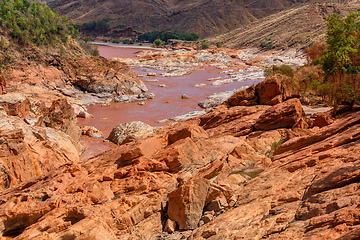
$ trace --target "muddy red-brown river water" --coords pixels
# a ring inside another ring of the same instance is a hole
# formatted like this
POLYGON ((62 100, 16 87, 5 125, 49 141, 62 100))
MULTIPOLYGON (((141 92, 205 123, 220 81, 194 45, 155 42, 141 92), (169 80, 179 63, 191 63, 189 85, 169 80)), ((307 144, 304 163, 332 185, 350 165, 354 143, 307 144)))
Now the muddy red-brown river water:
MULTIPOLYGON (((207 96, 215 93, 232 90, 244 86, 249 86, 258 82, 255 80, 251 81, 237 82, 215 86, 211 85, 207 79, 217 77, 225 77, 226 73, 220 73, 223 71, 214 67, 207 67, 194 71, 192 74, 179 77, 162 77, 160 74, 155 77, 142 77, 149 90, 148 92, 156 95, 155 99, 147 100, 145 105, 141 106, 136 103, 112 103, 108 106, 95 105, 88 107, 88 112, 96 118, 89 119, 78 119, 78 126, 93 126, 102 131, 107 138, 111 130, 119 124, 127 122, 137 121, 141 121, 153 126, 161 126, 169 123, 157 123, 157 121, 174 117, 190 112, 202 110, 197 104, 201 101, 206 100, 207 96), (159 82, 146 82, 147 79, 157 79, 159 82), (194 87, 193 84, 207 84, 203 87, 194 87), (188 95, 190 99, 181 99, 182 94, 188 95), (159 87, 159 84, 163 84, 167 87, 159 87)), ((115 146, 113 143, 103 143, 103 139, 92 139, 88 137, 82 137, 82 144, 87 147, 87 151, 82 155, 81 159, 86 159, 115 146)), ((117 57, 127 58, 135 56, 133 54, 141 49, 99 46, 99 53, 106 58, 117 57)), ((139 75, 145 73, 150 69, 143 69, 133 68, 139 75)), ((161 71, 155 70, 149 70, 159 74, 161 71)))

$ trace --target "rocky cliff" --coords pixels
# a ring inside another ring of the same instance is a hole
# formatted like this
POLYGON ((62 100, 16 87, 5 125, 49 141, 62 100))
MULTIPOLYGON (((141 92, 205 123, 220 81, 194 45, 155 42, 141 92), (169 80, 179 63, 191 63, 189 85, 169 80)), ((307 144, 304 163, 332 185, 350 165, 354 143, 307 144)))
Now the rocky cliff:
MULTIPOLYGON (((1 169, 4 189, 0 195, 0 230, 3 236, 14 236, 18 239, 237 239, 308 239, 312 238, 333 239, 355 239, 359 234, 358 221, 359 175, 358 167, 360 112, 347 112, 335 118, 305 115, 300 100, 286 94, 284 88, 261 95, 261 84, 255 88, 257 100, 251 104, 239 104, 248 99, 248 92, 238 93, 235 98, 202 116, 184 121, 174 125, 155 130, 151 135, 124 144, 81 163, 73 161, 49 171, 39 172, 14 184, 13 180, 17 166, 4 165, 1 169), (257 105, 265 100, 270 105, 257 105), (324 120, 319 128, 319 117, 324 120)), ((26 152, 16 150, 24 139, 19 130, 13 129, 11 120, 2 120, 0 135, 10 143, 2 145, 2 162, 10 161, 20 154, 26 160, 26 152), (10 141, 20 142, 18 147, 10 141)), ((41 142, 41 135, 32 132, 41 142)))

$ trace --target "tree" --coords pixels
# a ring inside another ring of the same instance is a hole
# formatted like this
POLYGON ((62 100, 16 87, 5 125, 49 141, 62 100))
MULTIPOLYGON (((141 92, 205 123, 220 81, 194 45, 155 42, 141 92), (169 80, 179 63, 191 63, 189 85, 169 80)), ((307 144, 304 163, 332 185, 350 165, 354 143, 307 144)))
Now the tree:
POLYGON ((359 14, 351 13, 344 19, 340 19, 338 14, 333 14, 326 19, 328 31, 327 32, 327 47, 323 56, 319 60, 325 73, 324 81, 317 84, 317 88, 326 96, 331 100, 334 106, 334 110, 336 111, 338 105, 346 103, 351 105, 354 103, 357 93, 357 89, 359 84, 359 80, 357 76, 359 67, 356 62, 353 61, 357 54, 359 46, 359 39, 356 39, 357 28, 355 23, 359 14))

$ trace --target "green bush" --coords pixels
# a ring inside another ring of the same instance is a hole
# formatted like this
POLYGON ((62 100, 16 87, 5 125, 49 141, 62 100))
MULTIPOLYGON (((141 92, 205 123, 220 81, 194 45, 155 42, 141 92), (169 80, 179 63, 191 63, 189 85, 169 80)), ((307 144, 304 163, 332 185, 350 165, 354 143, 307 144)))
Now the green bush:
POLYGON ((209 43, 206 41, 201 43, 201 47, 202 49, 206 49, 209 48, 209 43))
POLYGON ((220 48, 224 45, 220 42, 217 43, 217 48, 220 48))
POLYGON ((122 42, 118 39, 112 39, 111 42, 114 43, 119 43, 122 42))
POLYGON ((147 32, 138 36, 138 40, 142 42, 148 42, 152 43, 157 39, 159 39, 165 42, 170 39, 184 40, 189 41, 196 41, 200 38, 199 37, 196 33, 184 34, 183 34, 168 30, 162 31, 158 31, 154 30, 156 31, 147 32))
POLYGON ((118 23, 117 28, 122 29, 128 27, 127 25, 123 24, 119 24, 118 23))
POLYGON ((134 40, 130 39, 124 39, 123 42, 123 44, 134 44, 134 40))
POLYGON ((164 46, 165 42, 160 39, 156 39, 155 41, 154 39, 153 46, 156 47, 164 46))
POLYGON ((85 36, 83 40, 84 40, 85 43, 88 43, 90 41, 90 37, 89 36, 85 36))
POLYGON ((267 39, 259 44, 259 47, 263 49, 264 50, 269 50, 274 49, 277 47, 272 43, 272 39, 271 38, 267 38, 267 39))

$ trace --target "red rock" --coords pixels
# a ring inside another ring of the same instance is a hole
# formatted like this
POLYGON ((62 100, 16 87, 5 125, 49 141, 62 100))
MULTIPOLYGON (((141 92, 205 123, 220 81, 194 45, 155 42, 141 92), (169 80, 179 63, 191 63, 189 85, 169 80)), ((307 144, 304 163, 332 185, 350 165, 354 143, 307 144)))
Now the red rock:
POLYGON ((90 118, 94 118, 94 116, 88 113, 86 109, 84 107, 77 104, 71 104, 73 109, 74 109, 74 112, 77 117, 88 119, 90 118))
POLYGON ((186 138, 181 140, 180 140, 154 155, 153 158, 160 162, 164 162, 168 166, 170 171, 175 173, 188 168, 191 166, 203 166, 208 163, 215 158, 216 158, 215 153, 211 153, 210 148, 214 147, 206 142, 204 142, 201 146, 202 142, 195 142, 190 138, 186 138), (203 148, 208 148, 207 149, 201 149, 203 148))
POLYGON ((6 86, 6 82, 5 79, 1 73, 0 78, 0 94, 4 94, 3 93, 6 86))
POLYGON ((150 157, 160 150, 164 145, 164 139, 160 137, 155 136, 149 138, 140 140, 136 142, 127 144, 125 145, 121 154, 121 160, 126 162, 127 161, 132 160, 136 158, 144 156, 145 157, 150 157))
POLYGON ((264 171, 255 178, 240 186, 235 193, 238 199, 236 204, 233 208, 218 216, 212 221, 194 230, 189 238, 194 239, 198 238, 208 231, 216 229, 219 236, 229 239, 234 238, 254 239, 264 237, 271 239, 336 239, 344 236, 348 237, 355 236, 352 230, 357 228, 359 212, 358 205, 359 197, 358 168, 360 147, 360 113, 353 113, 346 117, 338 119, 332 124, 322 128, 317 132, 301 137, 293 138, 283 144, 287 146, 272 158, 272 164, 264 171), (301 166, 303 167, 287 171, 291 166, 301 166))
POLYGON ((334 118, 332 117, 330 112, 326 112, 328 113, 319 113, 314 115, 315 119, 313 123, 313 127, 314 126, 322 127, 327 126, 334 122, 334 118))
POLYGON ((305 129, 309 128, 309 125, 303 118, 299 118, 295 124, 294 124, 293 128, 296 129, 296 128, 299 129, 305 129))
POLYGON ((19 129, 15 129, 17 130, 2 131, 0 135, 0 166, 1 182, 0 191, 16 185, 23 182, 27 181, 36 176, 42 173, 40 168, 38 164, 35 159, 33 159, 25 143, 23 130, 19 129))
POLYGON ((75 115, 74 110, 67 100, 63 98, 53 102, 50 108, 49 108, 47 116, 45 116, 43 121, 46 127, 54 128, 63 132, 69 135, 73 140, 73 142, 80 154, 86 149, 80 144, 81 130, 76 124, 77 120, 75 115))
POLYGON ((207 134, 203 128, 199 126, 195 125, 185 126, 185 127, 180 124, 179 123, 179 128, 178 125, 175 129, 171 130, 168 134, 168 137, 169 145, 174 143, 177 142, 177 141, 188 137, 193 138, 207 138, 207 134))
POLYGON ((208 179, 210 179, 215 177, 222 171, 224 164, 222 161, 215 161, 205 168, 200 170, 196 175, 196 177, 208 179))
POLYGON ((17 116, 21 118, 25 118, 29 116, 30 114, 30 101, 26 98, 25 97, 20 95, 10 96, 4 95, 0 100, 0 105, 4 108, 8 115, 17 116))
POLYGON ((229 98, 226 103, 227 104, 230 106, 250 106, 257 105, 258 99, 257 94, 256 96, 255 86, 250 86, 250 87, 244 90, 240 91, 229 98))
POLYGON ((245 135, 252 132, 254 125, 261 114, 269 107, 267 106, 253 106, 249 107, 239 106, 228 108, 223 105, 215 108, 208 113, 200 117, 201 120, 200 125, 206 130, 210 137, 214 136, 231 135, 236 136, 236 137, 245 135))
POLYGON ((211 201, 210 202, 205 208, 209 211, 213 211, 218 212, 228 207, 228 205, 227 201, 225 197, 219 197, 211 201))
POLYGON ((283 101, 283 97, 282 95, 285 91, 280 80, 279 80, 277 75, 275 75, 275 76, 264 81, 256 85, 256 91, 257 95, 259 98, 259 104, 264 105, 275 105, 282 102, 283 101))
POLYGON ((147 89, 143 82, 139 79, 136 73, 125 64, 118 61, 107 60, 107 59, 100 57, 83 57, 72 60, 64 69, 64 72, 68 75, 73 85, 79 86, 89 92, 96 93, 102 93, 104 92, 120 94, 131 94, 145 92, 147 89))
POLYGON ((81 126, 82 135, 86 135, 90 137, 97 138, 104 138, 103 133, 94 127, 92 126, 83 126, 82 128, 81 126))
POLYGON ((259 119, 255 125, 254 128, 258 130, 268 130, 282 128, 291 128, 296 122, 300 118, 304 115, 304 110, 303 112, 302 106, 299 99, 291 99, 284 102, 276 105, 270 108, 263 114, 259 118, 259 119))
POLYGON ((195 179, 188 182, 180 187, 176 190, 168 194, 169 199, 168 214, 169 218, 177 222, 180 230, 189 230, 197 228, 199 222, 201 218, 207 194, 210 184, 209 180, 203 179, 195 179))

